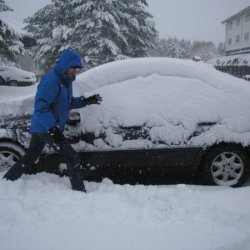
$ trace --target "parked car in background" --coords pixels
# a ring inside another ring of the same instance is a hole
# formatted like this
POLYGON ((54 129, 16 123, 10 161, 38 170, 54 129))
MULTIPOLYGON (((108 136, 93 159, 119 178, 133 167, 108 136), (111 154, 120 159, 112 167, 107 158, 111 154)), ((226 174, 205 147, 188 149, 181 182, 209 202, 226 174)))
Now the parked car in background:
MULTIPOLYGON (((102 105, 93 105, 85 107, 70 115, 67 127, 64 132, 66 138, 80 154, 84 168, 84 175, 86 180, 98 180, 107 177, 113 180, 128 179, 134 182, 153 183, 158 183, 172 176, 193 176, 203 183, 222 186, 241 186, 248 176, 250 157, 250 117, 249 112, 250 86, 248 82, 218 71, 208 64, 186 60, 163 58, 142 58, 118 61, 99 66, 78 75, 74 88, 74 96, 83 94, 87 96, 97 93, 101 95, 103 99, 102 105)), ((31 114, 26 114, 29 109, 26 105, 32 105, 30 99, 25 98, 19 102, 2 104, 2 119, 0 123, 0 168, 4 171, 20 158, 28 147, 30 136, 28 132, 31 114), (8 108, 12 115, 4 113, 8 108)), ((39 170, 59 169, 63 172, 63 159, 59 158, 57 153, 46 147, 43 156, 38 160, 35 167, 39 170)))
POLYGON ((20 69, 16 67, 10 66, 0 66, 0 85, 13 86, 26 86, 34 84, 37 81, 36 76, 34 73, 20 69))
POLYGON ((250 81, 250 75, 246 75, 242 77, 244 79, 248 81, 250 81))

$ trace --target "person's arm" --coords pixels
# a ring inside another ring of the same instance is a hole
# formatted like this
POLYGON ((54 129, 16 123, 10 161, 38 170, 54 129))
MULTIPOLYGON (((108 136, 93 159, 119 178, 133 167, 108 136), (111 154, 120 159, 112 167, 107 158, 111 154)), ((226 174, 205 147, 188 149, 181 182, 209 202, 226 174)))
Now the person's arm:
POLYGON ((89 97, 87 97, 87 98, 83 96, 79 97, 72 97, 71 105, 71 109, 75 109, 84 107, 88 105, 95 104, 100 104, 102 101, 102 97, 98 94, 94 94, 96 95, 93 95, 89 97))
POLYGON ((34 111, 35 119, 38 119, 39 123, 47 130, 57 125, 54 117, 51 112, 51 108, 50 108, 52 104, 55 100, 60 90, 58 86, 56 84, 52 84, 48 81, 44 81, 39 84, 36 95, 35 100, 35 106, 34 111))
POLYGON ((85 107, 86 105, 84 99, 85 101, 85 97, 83 96, 79 97, 72 97, 71 102, 71 109, 77 109, 85 107))

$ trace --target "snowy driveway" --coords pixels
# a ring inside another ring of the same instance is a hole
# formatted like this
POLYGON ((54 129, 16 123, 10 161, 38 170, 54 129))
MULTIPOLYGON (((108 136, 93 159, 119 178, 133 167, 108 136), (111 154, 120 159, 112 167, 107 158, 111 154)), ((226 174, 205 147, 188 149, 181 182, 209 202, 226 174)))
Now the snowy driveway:
POLYGON ((0 226, 1 242, 1 250, 14 249, 55 249, 120 250, 162 250, 190 250, 246 250, 250 249, 250 211, 249 186, 235 189, 230 188, 184 185, 146 186, 116 185, 106 179, 101 183, 86 183, 88 193, 84 194, 70 190, 70 184, 68 178, 60 178, 54 175, 42 173, 35 176, 25 176, 15 182, 0 181, 0 206, 1 222, 0 226))

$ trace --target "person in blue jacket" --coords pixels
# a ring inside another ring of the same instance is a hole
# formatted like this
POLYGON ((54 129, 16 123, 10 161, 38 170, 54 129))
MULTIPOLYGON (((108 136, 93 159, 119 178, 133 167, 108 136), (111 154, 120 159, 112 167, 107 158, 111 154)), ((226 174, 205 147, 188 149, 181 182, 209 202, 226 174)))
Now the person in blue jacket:
POLYGON ((31 122, 30 132, 32 133, 30 144, 26 154, 5 174, 3 178, 14 181, 21 177, 24 171, 24 168, 29 166, 37 160, 43 149, 46 143, 48 144, 61 154, 67 165, 67 169, 73 191, 76 190, 86 192, 83 181, 82 168, 79 155, 72 147, 72 146, 66 143, 63 133, 64 128, 68 118, 69 111, 72 109, 76 109, 84 107, 91 104, 99 104, 102 100, 101 96, 97 94, 86 98, 84 96, 76 97, 72 97, 72 83, 76 77, 75 75, 77 70, 83 68, 83 66, 79 55, 75 52, 71 50, 65 50, 60 56, 53 70, 51 71, 43 77, 38 86, 35 98, 34 111, 31 122))

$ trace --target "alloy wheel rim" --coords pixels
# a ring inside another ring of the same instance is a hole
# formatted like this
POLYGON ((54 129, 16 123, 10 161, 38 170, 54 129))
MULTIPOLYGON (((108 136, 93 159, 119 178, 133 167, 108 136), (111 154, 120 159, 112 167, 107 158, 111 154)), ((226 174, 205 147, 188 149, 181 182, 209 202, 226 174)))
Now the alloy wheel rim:
POLYGON ((1 151, 0 154, 0 172, 1 172, 8 169, 12 166, 18 161, 19 157, 15 153, 8 151, 1 151))
POLYGON ((215 183, 218 185, 223 186, 231 186, 237 184, 243 173, 244 169, 244 164, 240 156, 237 154, 233 152, 223 152, 214 159, 211 165, 211 173, 215 183))

